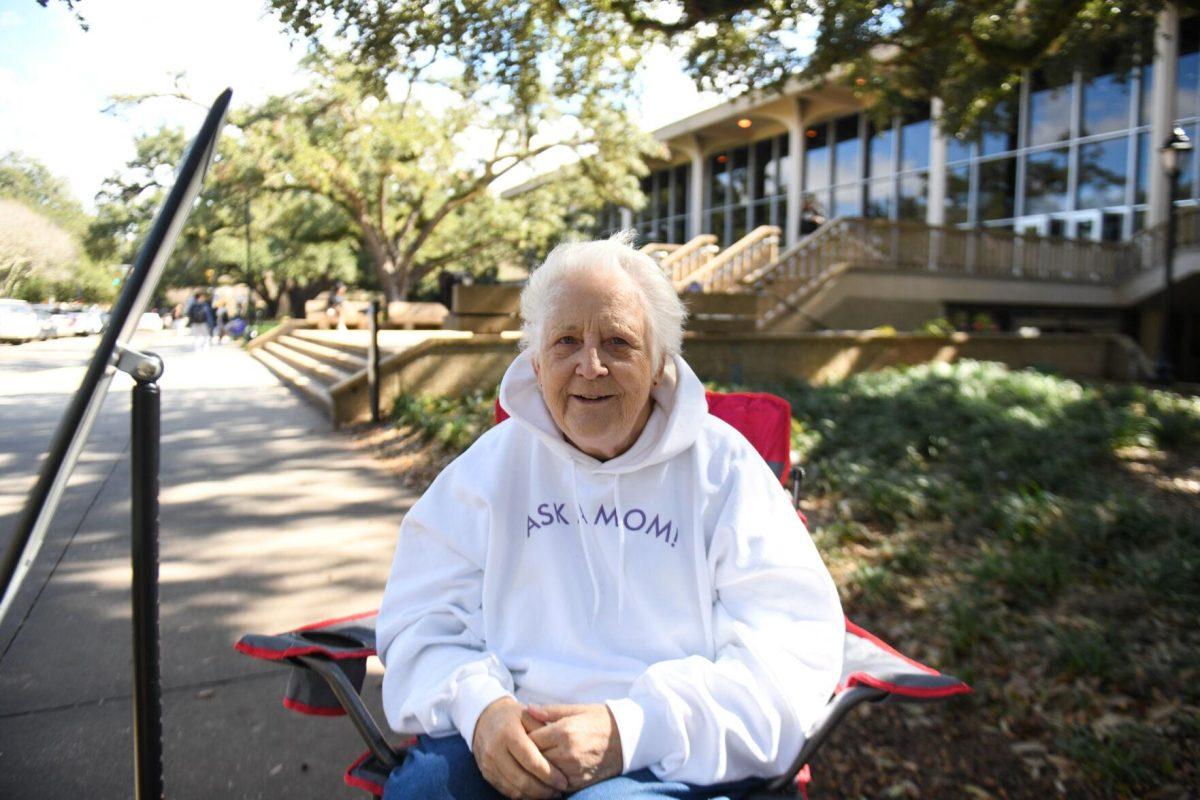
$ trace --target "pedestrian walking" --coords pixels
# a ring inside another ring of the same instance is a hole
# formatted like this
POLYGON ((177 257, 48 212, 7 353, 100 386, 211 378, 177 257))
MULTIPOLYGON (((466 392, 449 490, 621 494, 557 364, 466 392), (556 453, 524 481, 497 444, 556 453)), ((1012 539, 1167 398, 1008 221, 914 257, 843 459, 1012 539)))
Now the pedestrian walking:
POLYGON ((211 341, 212 332, 215 321, 211 306, 203 292, 196 292, 188 311, 188 321, 192 332, 193 342, 193 353, 208 349, 211 341))

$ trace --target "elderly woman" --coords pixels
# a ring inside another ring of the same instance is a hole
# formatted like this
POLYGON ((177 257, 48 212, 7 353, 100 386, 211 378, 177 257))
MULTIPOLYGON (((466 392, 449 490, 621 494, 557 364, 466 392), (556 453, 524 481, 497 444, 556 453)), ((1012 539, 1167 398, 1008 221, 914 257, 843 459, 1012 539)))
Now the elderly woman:
POLYGON ((386 800, 426 798, 733 798, 786 769, 803 744, 804 732, 833 691, 840 672, 844 622, 835 586, 779 481, 749 443, 730 426, 708 414, 703 386, 680 355, 684 309, 671 283, 652 259, 629 246, 631 232, 610 240, 559 246, 531 277, 521 299, 524 349, 504 375, 499 398, 512 419, 494 427, 444 470, 405 517, 378 620, 378 650, 386 666, 382 701, 392 728, 421 736, 386 784, 386 800))

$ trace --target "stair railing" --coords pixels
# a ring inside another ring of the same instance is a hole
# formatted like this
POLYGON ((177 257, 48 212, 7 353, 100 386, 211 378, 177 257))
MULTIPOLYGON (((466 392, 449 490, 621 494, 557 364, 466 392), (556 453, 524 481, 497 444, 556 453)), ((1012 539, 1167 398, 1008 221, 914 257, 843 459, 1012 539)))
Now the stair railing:
POLYGON ((737 291, 742 289, 742 278, 764 265, 777 260, 781 229, 776 226, 759 226, 737 242, 714 257, 683 281, 676 281, 677 290, 686 290, 691 284, 698 283, 705 292, 723 291, 737 291))
POLYGON ((682 282, 686 285, 688 277, 706 264, 717 252, 717 236, 710 234, 702 234, 675 248, 658 262, 676 286, 682 282))

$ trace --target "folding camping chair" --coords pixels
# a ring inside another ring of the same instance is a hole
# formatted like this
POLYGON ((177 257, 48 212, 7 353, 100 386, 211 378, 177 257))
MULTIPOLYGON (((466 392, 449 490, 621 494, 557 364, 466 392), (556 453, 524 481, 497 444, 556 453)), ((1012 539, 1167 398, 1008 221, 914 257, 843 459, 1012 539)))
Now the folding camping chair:
MULTIPOLYGON (((239 653, 292 666, 283 706, 301 713, 324 716, 348 716, 369 749, 345 771, 344 781, 349 785, 380 796, 391 769, 400 764, 411 740, 391 745, 359 696, 365 677, 367 659, 375 654, 375 611, 310 624, 280 635, 246 635, 235 645, 239 653)), ((803 746, 786 773, 768 782, 752 799, 801 795, 807 797, 809 762, 847 713, 860 703, 936 701, 972 691, 965 683, 909 658, 847 619, 844 643, 844 666, 838 686, 818 719, 811 724, 803 746)), ((798 500, 801 473, 790 464, 790 405, 775 395, 752 393, 725 394, 708 392, 709 412, 732 425, 745 435, 798 500)), ((496 415, 498 424, 508 416, 497 402, 496 415)))

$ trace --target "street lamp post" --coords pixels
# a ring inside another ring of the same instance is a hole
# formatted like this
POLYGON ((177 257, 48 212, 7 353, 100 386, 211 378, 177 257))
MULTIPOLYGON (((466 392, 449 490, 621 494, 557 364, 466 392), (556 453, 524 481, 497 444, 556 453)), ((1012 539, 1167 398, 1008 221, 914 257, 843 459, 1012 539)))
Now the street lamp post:
POLYGON ((1173 265, 1176 235, 1176 211, 1175 206, 1176 186, 1180 170, 1179 162, 1181 155, 1190 152, 1193 146, 1190 140, 1181 127, 1176 126, 1160 148, 1161 161, 1167 177, 1168 201, 1162 310, 1163 318, 1158 356, 1155 369, 1155 378, 1158 383, 1169 384, 1174 380, 1174 369, 1172 327, 1172 313, 1173 265))

